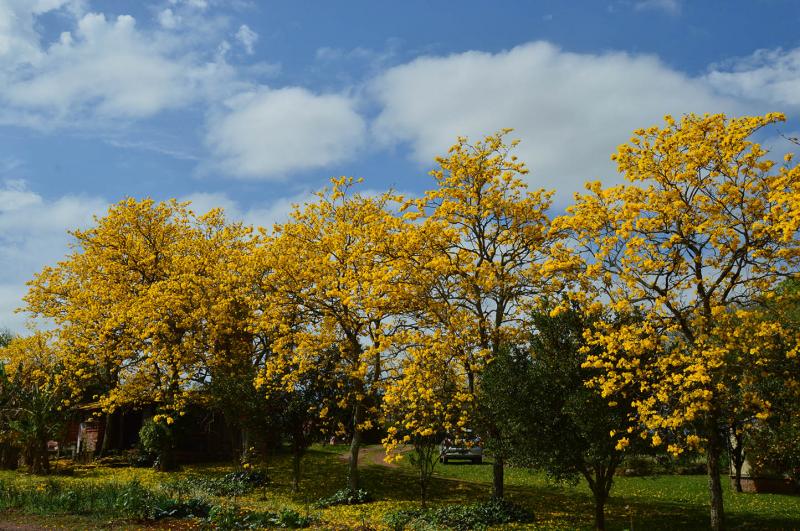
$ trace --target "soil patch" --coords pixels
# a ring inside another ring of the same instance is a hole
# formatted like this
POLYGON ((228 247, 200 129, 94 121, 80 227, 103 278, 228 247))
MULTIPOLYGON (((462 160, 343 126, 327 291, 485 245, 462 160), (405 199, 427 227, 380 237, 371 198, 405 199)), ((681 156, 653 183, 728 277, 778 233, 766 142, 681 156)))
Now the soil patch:
MULTIPOLYGON (((362 447, 359 451, 359 464, 397 468, 398 464, 393 462, 388 463, 384 460, 385 454, 384 448, 379 445, 373 446, 362 447)), ((348 461, 350 456, 349 451, 339 454, 339 459, 343 461, 348 461)))

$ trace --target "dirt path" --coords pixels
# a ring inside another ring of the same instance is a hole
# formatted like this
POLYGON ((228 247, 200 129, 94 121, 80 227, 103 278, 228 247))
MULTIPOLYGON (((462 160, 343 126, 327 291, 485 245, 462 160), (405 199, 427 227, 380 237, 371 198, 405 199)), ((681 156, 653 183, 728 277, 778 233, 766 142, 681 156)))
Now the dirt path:
POLYGON ((153 522, 140 523, 123 521, 105 522, 98 521, 87 518, 81 518, 69 516, 47 516, 25 515, 13 513, 0 513, 0 531, 52 531, 56 530, 65 531, 107 530, 132 531, 145 529, 154 531, 162 529, 176 531, 184 531, 200 529, 204 522, 197 519, 166 519, 153 522))
MULTIPOLYGON (((359 464, 382 466, 390 468, 398 468, 397 464, 392 462, 388 464, 384 459, 385 455, 384 448, 380 445, 362 447, 359 451, 359 464)), ((343 461, 348 461, 350 456, 349 451, 339 454, 339 459, 343 461)))

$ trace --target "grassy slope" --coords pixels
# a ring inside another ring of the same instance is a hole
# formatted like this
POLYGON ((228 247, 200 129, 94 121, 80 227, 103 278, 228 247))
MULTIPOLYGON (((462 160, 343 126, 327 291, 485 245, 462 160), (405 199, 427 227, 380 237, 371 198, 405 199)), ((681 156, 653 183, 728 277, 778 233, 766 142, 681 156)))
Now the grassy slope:
MULTIPOLYGON (((260 510, 274 510, 284 507, 291 507, 301 512, 317 513, 329 525, 347 529, 361 522, 379 524, 384 513, 399 507, 418 507, 418 492, 413 469, 404 463, 398 469, 368 464, 362 470, 364 485, 378 500, 365 506, 335 507, 319 512, 311 507, 315 500, 332 493, 345 484, 346 465, 339 457, 343 447, 318 447, 310 451, 304 463, 304 480, 301 493, 291 493, 288 460, 281 456, 270 461, 271 487, 234 501, 244 506, 260 510)), ((634 529, 702 529, 707 519, 705 478, 701 476, 662 476, 651 478, 617 478, 608 509, 608 529, 629 529, 632 520, 634 529)), ((527 528, 554 529, 591 528, 593 510, 592 499, 585 485, 569 486, 553 486, 541 475, 518 469, 510 469, 506 472, 508 497, 534 511, 538 523, 527 528)), ((800 498, 791 496, 734 494, 727 488, 725 503, 731 529, 800 529, 800 498)), ((491 465, 448 464, 438 466, 432 489, 432 501, 437 504, 471 501, 488 498, 490 492, 491 465)), ((146 469, 80 468, 75 478, 63 478, 68 482, 87 482, 124 481, 137 478, 147 485, 158 486, 163 476, 146 469)), ((220 474, 228 471, 228 466, 189 466, 182 474, 220 474)), ((7 472, 0 472, 0 480, 35 484, 45 480, 7 472)), ((54 526, 87 529, 87 520, 77 521, 58 517, 48 519, 54 526)), ((93 526, 106 527, 108 522, 95 521, 93 526)))

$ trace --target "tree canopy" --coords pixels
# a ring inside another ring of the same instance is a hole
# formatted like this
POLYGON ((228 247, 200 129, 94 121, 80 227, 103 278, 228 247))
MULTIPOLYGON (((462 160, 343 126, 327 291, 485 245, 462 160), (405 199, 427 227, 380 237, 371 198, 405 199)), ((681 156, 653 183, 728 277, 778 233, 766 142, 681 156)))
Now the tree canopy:
POLYGON ((730 434, 776 415, 776 404, 790 402, 800 388, 794 364, 800 349, 794 290, 780 288, 800 267, 800 168, 789 155, 777 163, 753 138, 784 118, 775 113, 753 117, 691 114, 636 132, 612 157, 628 183, 610 187, 592 181, 563 215, 551 219, 551 192, 528 188, 528 168, 516 158, 507 129, 473 142, 461 137, 437 163, 430 190, 409 199, 392 192, 357 191, 361 181, 341 176, 273 228, 253 228, 227 220, 219 209, 197 216, 186 202, 126 199, 114 205, 87 230, 73 232, 73 249, 65 259, 35 275, 25 300, 27 312, 53 322, 52 338, 46 342, 57 361, 62 408, 76 400, 94 401, 109 414, 123 407, 156 407, 154 421, 168 428, 194 399, 224 411, 248 441, 249 417, 279 415, 269 404, 281 404, 301 423, 301 408, 316 421, 292 432, 300 456, 308 438, 324 431, 351 436, 349 487, 359 489, 358 452, 369 429, 381 428, 391 457, 407 442, 429 452, 442 432, 473 426, 494 454, 494 495, 503 496, 503 464, 514 448, 513 408, 497 394, 525 389, 538 413, 557 419, 553 429, 569 430, 568 444, 536 447, 550 456, 533 463, 558 477, 580 473, 606 497, 618 456, 639 439, 677 455, 690 449, 706 453, 714 529, 723 526, 720 460, 730 434), (604 474, 585 475, 591 454, 602 457, 604 474), (770 383, 778 376, 785 382, 778 396, 770 383), (605 419, 616 427, 600 430, 597 419, 605 419), (581 415, 571 399, 587 406, 581 415))

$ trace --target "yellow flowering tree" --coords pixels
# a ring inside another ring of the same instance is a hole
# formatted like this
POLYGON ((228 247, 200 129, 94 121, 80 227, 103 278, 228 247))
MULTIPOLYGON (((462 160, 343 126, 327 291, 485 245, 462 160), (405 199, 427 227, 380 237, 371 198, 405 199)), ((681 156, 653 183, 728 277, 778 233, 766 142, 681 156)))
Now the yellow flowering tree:
POLYGON ((408 444, 413 448, 412 463, 418 469, 421 501, 424 508, 427 502, 430 480, 439 456, 439 444, 446 433, 457 433, 466 427, 473 397, 468 391, 465 372, 457 354, 448 338, 438 333, 418 335, 405 352, 401 365, 395 371, 384 395, 384 413, 388 422, 387 434, 383 441, 387 456, 387 461, 398 460, 403 456, 402 452, 408 444))
MULTIPOLYGON (((724 524, 719 457, 725 445, 724 422, 731 408, 743 407, 738 390, 743 365, 757 366, 769 350, 761 346, 782 332, 780 324, 753 317, 757 296, 769 292, 786 275, 797 270, 800 259, 796 220, 790 216, 796 209, 800 168, 791 165, 791 156, 781 166, 768 158, 765 150, 749 138, 759 130, 784 118, 777 113, 758 117, 727 118, 723 115, 686 115, 679 121, 667 116, 665 126, 637 130, 628 144, 621 145, 612 158, 630 183, 609 188, 591 182, 565 217, 554 223, 557 229, 571 230, 575 240, 569 244, 584 261, 583 282, 593 281, 598 294, 617 313, 637 309, 645 323, 598 329, 588 341, 600 349, 588 357, 587 365, 602 370, 592 382, 607 396, 619 393, 643 396, 634 403, 643 432, 656 446, 665 443, 675 455, 687 447, 698 447, 706 454, 711 504, 711 527, 718 530, 724 524)), ((753 395, 746 407, 759 407, 759 415, 769 415, 769 403, 753 395)), ((797 355, 796 345, 787 355, 797 355)))
MULTIPOLYGON (((319 193, 316 201, 295 210, 289 222, 275 227, 275 233, 262 242, 259 261, 265 276, 263 318, 257 327, 274 333, 273 349, 276 355, 269 359, 261 382, 272 382, 281 377, 287 389, 292 390, 306 374, 328 367, 324 377, 338 392, 338 406, 352 411, 350 427, 341 426, 339 431, 352 433, 350 456, 349 487, 355 490, 359 487, 358 456, 363 432, 373 426, 378 417, 377 402, 386 374, 394 359, 393 340, 395 331, 402 326, 408 300, 409 275, 396 257, 396 252, 412 243, 405 237, 404 222, 392 210, 400 199, 389 193, 374 196, 352 193, 353 178, 332 179, 332 186, 319 193)), ((328 410, 324 409, 319 414, 325 416, 328 410)))
POLYGON ((221 210, 215 209, 192 221, 193 228, 190 233, 191 249, 183 255, 179 267, 181 281, 173 285, 180 291, 174 295, 180 298, 187 312, 185 321, 191 329, 196 368, 196 382, 201 384, 192 399, 202 401, 205 405, 223 413, 227 425, 233 431, 238 431, 240 439, 240 462, 247 462, 251 449, 264 439, 270 420, 264 413, 266 404, 263 395, 255 386, 255 379, 270 351, 268 338, 254 334, 252 325, 259 311, 252 303, 259 278, 252 257, 255 243, 251 228, 240 223, 228 221, 221 210))
MULTIPOLYGON (((505 143, 504 137, 511 130, 504 130, 473 144, 461 137, 445 157, 438 158, 439 169, 432 172, 437 186, 407 205, 407 218, 416 221, 424 249, 408 258, 413 263, 419 291, 417 298, 424 306, 417 319, 420 330, 439 330, 450 339, 466 375, 469 392, 475 394, 481 369, 505 345, 520 343, 525 309, 543 290, 559 288, 554 280, 548 283, 547 251, 555 237, 547 215, 551 193, 542 190, 530 191, 522 179, 529 169, 511 153, 518 142, 505 143)), ((500 444, 494 444, 494 496, 503 496, 503 452, 500 444)), ((491 426, 481 428, 486 443, 498 442, 503 437, 491 426)))
MULTIPOLYGON (((131 332, 120 312, 116 311, 123 302, 117 289, 110 289, 97 274, 102 270, 95 262, 95 257, 83 252, 74 252, 56 266, 47 266, 28 283, 29 291, 25 298, 25 309, 32 315, 51 319, 57 326, 57 340, 61 345, 60 354, 67 369, 64 376, 75 394, 83 399, 96 398, 117 388, 125 360, 134 359, 139 342, 131 332)), ((114 407, 108 407, 105 421, 110 424, 114 417, 114 407)), ((109 440, 106 435, 100 450, 106 450, 109 440)))
POLYGON ((176 321, 180 319, 165 287, 176 278, 179 249, 187 235, 187 214, 183 205, 173 202, 157 204, 150 200, 140 201, 128 199, 111 206, 106 216, 96 220, 96 225, 88 230, 74 232, 73 252, 55 267, 47 267, 29 283, 29 292, 25 299, 28 312, 53 319, 68 347, 64 353, 73 376, 90 378, 99 372, 108 377, 107 387, 99 398, 103 407, 113 411, 118 405, 160 401, 165 393, 173 395, 167 401, 174 403, 179 399, 179 380, 183 365, 180 354, 173 346, 181 343, 176 321))
POLYGON ((13 338, 0 352, 0 422, 3 430, 10 433, 13 444, 18 445, 29 472, 35 474, 48 473, 50 469, 47 442, 58 436, 67 418, 66 412, 73 396, 63 376, 64 368, 50 334, 38 331, 30 336, 13 338))
MULTIPOLYGON (((191 385, 207 381, 209 370, 218 364, 214 354, 225 356, 249 339, 236 336, 247 323, 237 326, 234 307, 247 306, 243 295, 238 295, 237 262, 242 255, 248 232, 239 225, 228 225, 218 211, 197 217, 184 203, 126 199, 116 204, 87 231, 74 231, 73 252, 56 266, 46 268, 30 282, 26 309, 34 315, 50 318, 55 322, 68 381, 76 393, 95 393, 101 407, 110 414, 122 405, 135 406, 154 404, 159 408, 154 420, 170 426, 183 411, 191 385), (237 306, 238 298, 245 301, 237 306)), ((165 453, 161 465, 169 467, 169 458, 165 453)))

